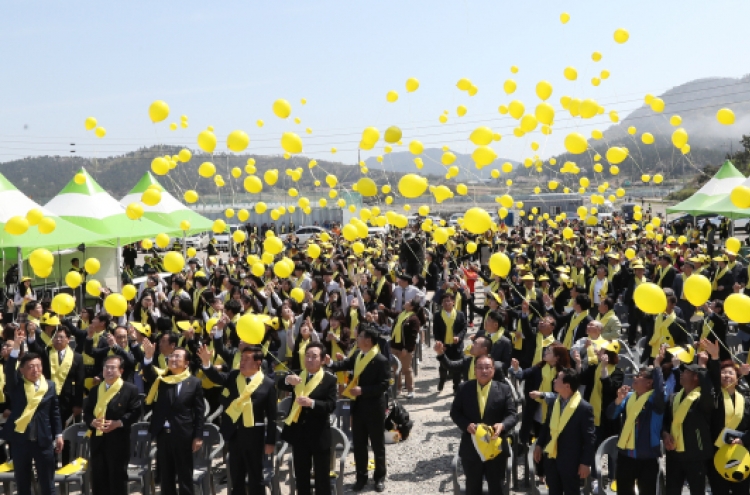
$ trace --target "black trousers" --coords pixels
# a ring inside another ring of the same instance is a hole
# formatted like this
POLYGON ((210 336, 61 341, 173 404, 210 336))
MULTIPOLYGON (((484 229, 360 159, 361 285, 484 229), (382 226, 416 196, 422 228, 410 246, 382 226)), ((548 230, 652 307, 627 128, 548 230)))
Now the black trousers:
POLYGON ((265 427, 255 427, 247 428, 243 426, 239 426, 233 439, 229 441, 229 467, 232 484, 232 495, 246 495, 246 485, 251 493, 265 493, 263 482, 263 466, 265 439, 265 427))
POLYGON ((293 449, 294 463, 294 473, 296 481, 296 490, 299 495, 312 495, 311 482, 311 475, 314 467, 315 483, 315 495, 331 495, 331 488, 330 469, 331 471, 330 459, 331 449, 321 450, 313 450, 304 442, 299 442, 292 445, 293 449))
MULTIPOLYGON (((453 389, 457 391, 462 379, 461 372, 459 371, 451 373, 442 366, 439 366, 439 377, 441 382, 447 381, 449 377, 453 380, 453 389)), ((461 359, 462 354, 461 343, 457 344, 445 345, 445 349, 444 354, 449 360, 453 361, 461 359)))
POLYGON ((368 439, 373 451, 375 464, 374 477, 375 482, 385 479, 386 473, 385 440, 385 411, 380 409, 373 410, 355 410, 352 415, 352 434, 356 474, 357 481, 366 481, 368 477, 367 469, 368 463, 368 439))
POLYGON ((35 441, 29 441, 26 436, 21 442, 17 441, 18 435, 13 435, 14 442, 13 447, 14 475, 18 495, 32 495, 31 487, 34 476, 32 465, 32 460, 35 465, 37 478, 42 495, 55 495, 54 474, 56 462, 53 443, 43 445, 35 441))
POLYGON ((691 495, 705 495, 706 467, 706 462, 703 460, 694 460, 686 461, 681 459, 680 455, 668 454, 666 457, 666 495, 681 495, 685 481, 687 481, 691 495))
POLYGON ((640 309, 638 309, 634 303, 628 305, 628 322, 629 326, 628 331, 628 343, 631 347, 637 344, 637 334, 639 325, 643 314, 640 309))
POLYGON ((618 495, 635 495, 635 488, 637 483, 639 495, 655 495, 657 480, 659 469, 658 459, 637 459, 624 455, 620 452, 617 459, 617 469, 616 473, 617 489, 618 495))
POLYGON ((128 495, 128 474, 127 470, 130 454, 129 448, 122 444, 122 436, 108 438, 108 434, 104 434, 102 442, 91 456, 90 467, 92 478, 92 491, 94 495, 128 495))
POLYGON ((179 490, 179 495, 193 495, 194 491, 193 482, 193 471, 192 438, 186 438, 163 428, 157 436, 157 460, 160 473, 160 485, 162 495, 177 495, 179 490))
POLYGON ((545 457, 543 462, 544 466, 545 478, 549 489, 548 491, 549 495, 580 495, 581 491, 580 484, 580 479, 577 470, 563 469, 559 467, 556 459, 552 459, 545 457))
POLYGON ((462 464, 465 475, 466 485, 466 495, 483 495, 483 480, 487 480, 489 495, 502 495, 502 486, 505 479, 508 455, 500 455, 494 459, 484 462, 477 456, 472 456, 466 459, 462 458, 462 464))

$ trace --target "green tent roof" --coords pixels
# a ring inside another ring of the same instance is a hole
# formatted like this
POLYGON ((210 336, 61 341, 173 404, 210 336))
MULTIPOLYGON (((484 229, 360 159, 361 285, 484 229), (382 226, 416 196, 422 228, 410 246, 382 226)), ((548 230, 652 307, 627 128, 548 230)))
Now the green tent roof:
POLYGON ((180 230, 180 224, 183 220, 187 220, 191 227, 186 233, 188 235, 211 230, 213 222, 190 209, 184 205, 168 192, 163 187, 150 172, 146 172, 129 193, 120 201, 120 205, 124 207, 135 202, 140 202, 142 193, 151 185, 156 185, 162 190, 161 201, 155 206, 144 205, 144 218, 164 226, 172 230, 180 230))
POLYGON ((674 206, 667 208, 667 213, 685 212, 692 215, 696 215, 715 212, 713 205, 718 202, 728 198, 732 189, 745 181, 744 175, 736 169, 737 168, 727 159, 717 173, 695 193, 689 198, 674 206))
POLYGON ((169 232, 164 226, 143 218, 136 220, 131 220, 125 213, 125 209, 111 196, 82 168, 79 173, 87 179, 83 184, 77 184, 74 179, 70 180, 60 193, 46 204, 46 208, 62 218, 81 227, 106 237, 109 245, 114 246, 127 244, 151 237, 163 232, 174 235, 180 233, 173 229, 169 232))

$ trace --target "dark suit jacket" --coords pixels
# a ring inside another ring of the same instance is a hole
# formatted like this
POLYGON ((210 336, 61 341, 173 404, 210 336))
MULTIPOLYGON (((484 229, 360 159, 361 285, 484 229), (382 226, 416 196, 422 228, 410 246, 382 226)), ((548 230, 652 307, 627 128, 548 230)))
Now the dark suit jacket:
MULTIPOLYGON (((390 368, 388 359, 380 352, 366 366, 359 377, 358 385, 362 393, 351 403, 351 410, 353 414, 361 411, 365 414, 369 412, 376 413, 380 416, 384 415, 386 400, 385 395, 390 383, 390 368)), ((330 371, 354 371, 357 356, 362 352, 358 349, 352 356, 341 361, 333 361, 329 367, 330 371)))
MULTIPOLYGON (((442 309, 435 314, 433 320, 433 334, 436 341, 440 341, 449 346, 454 345, 453 342, 445 342, 446 332, 446 327, 442 317, 442 309)), ((457 313, 453 327, 453 336, 458 338, 459 346, 465 338, 467 330, 467 321, 464 313, 457 309, 457 313)))
POLYGON ((507 441, 507 437, 517 423, 517 410, 510 388, 507 384, 494 381, 490 382, 491 387, 483 416, 480 416, 477 394, 477 383, 475 379, 462 384, 453 402, 450 413, 451 418, 458 427, 462 433, 459 449, 459 455, 467 462, 481 462, 467 429, 470 424, 485 424, 491 426, 498 423, 503 425, 501 436, 503 440, 502 447, 503 455, 508 455, 510 447, 507 441))
POLYGON ((99 374, 96 376, 102 377, 103 365, 104 361, 109 354, 110 350, 116 355, 121 357, 124 362, 124 369, 121 377, 126 381, 132 381, 132 376, 134 373, 136 361, 134 356, 130 348, 124 349, 117 345, 111 348, 106 343, 106 339, 101 338, 98 346, 94 348, 92 339, 86 339, 83 352, 94 357, 99 374))
MULTIPOLYGON (((379 304, 383 304, 386 308, 390 308, 392 303, 392 284, 390 280, 387 275, 383 275, 386 277, 386 282, 384 283, 379 296, 376 297, 376 302, 379 304)), ((372 284, 373 291, 377 292, 377 288, 380 282, 381 281, 377 281, 372 284)))
MULTIPOLYGON (((557 446, 558 450, 556 460, 559 472, 576 473, 580 465, 593 466, 595 454, 595 431, 593 409, 589 403, 582 399, 559 436, 557 446)), ((550 430, 550 419, 552 415, 552 402, 548 407, 549 412, 543 426, 539 437, 536 444, 544 450, 551 439, 550 430)))
MULTIPOLYGON (((130 427, 138 420, 141 410, 141 401, 137 387, 131 383, 125 381, 119 392, 113 396, 107 406, 105 413, 105 419, 122 421, 123 426, 100 436, 96 436, 96 430, 92 427, 90 441, 92 454, 96 455, 98 450, 103 446, 105 437, 109 441, 125 446, 130 445, 130 427)), ((91 388, 84 410, 84 422, 89 425, 95 420, 94 409, 98 400, 99 386, 91 388)))
POLYGON ((24 388, 24 380, 20 372, 16 370, 17 359, 9 356, 4 365, 4 370, 6 378, 6 390, 11 406, 11 413, 3 427, 3 438, 13 445, 14 449, 28 440, 32 423, 37 429, 37 440, 40 445, 52 445, 55 437, 62 434, 62 425, 59 407, 58 397, 56 393, 54 382, 47 380, 48 389, 37 409, 31 423, 23 434, 15 432, 15 422, 22 414, 27 404, 26 394, 24 388))
MULTIPOLYGON (((557 323, 556 328, 556 334, 558 331, 558 339, 561 343, 564 342, 568 329, 570 323, 575 314, 574 310, 568 313, 569 314, 562 315, 558 313, 552 307, 552 310, 548 311, 555 318, 557 323)), ((593 319, 588 313, 578 325, 573 336, 572 343, 574 343, 580 339, 586 337, 588 332, 586 330, 588 323, 593 319)))
MULTIPOLYGON (((163 382, 159 383, 158 396, 153 405, 153 412, 150 423, 149 431, 154 439, 160 432, 167 420, 170 425, 170 429, 176 432, 185 438, 202 439, 205 420, 204 416, 205 410, 201 380, 194 376, 190 376, 179 385, 180 391, 177 395, 178 385, 171 385, 163 382)), ((153 362, 143 366, 144 377, 150 386, 155 381, 157 376, 153 368, 153 362)))
MULTIPOLYGON (((265 444, 270 445, 275 445, 277 432, 275 422, 277 414, 277 397, 274 379, 266 375, 262 383, 251 396, 251 401, 253 405, 254 424, 266 423, 265 444)), ((225 412, 234 400, 238 398, 239 394, 236 381, 240 371, 232 370, 227 373, 219 372, 215 367, 203 368, 204 373, 208 379, 217 384, 223 386, 228 395, 222 394, 221 403, 225 412)), ((238 428, 244 428, 241 415, 236 423, 224 412, 222 418, 220 430, 225 440, 232 440, 237 432, 238 428)))
MULTIPOLYGON (((73 353, 73 362, 70 370, 64 382, 58 398, 61 413, 70 414, 72 407, 83 407, 85 369, 82 355, 68 347, 66 353, 73 353)), ((45 346, 37 334, 36 341, 28 343, 29 351, 36 353, 42 356, 43 373, 46 378, 50 380, 51 372, 49 357, 49 352, 57 352, 54 348, 45 346)), ((66 421, 68 417, 61 420, 66 421)))
MULTIPOLYGON (((330 448, 331 435, 330 430, 330 414, 336 409, 337 393, 337 377, 327 372, 318 386, 308 395, 314 402, 314 408, 302 407, 297 422, 284 426, 281 435, 281 439, 292 445, 304 443, 312 451, 324 451, 330 448)), ((292 404, 296 399, 293 386, 282 382, 278 385, 283 390, 292 392, 292 404)))

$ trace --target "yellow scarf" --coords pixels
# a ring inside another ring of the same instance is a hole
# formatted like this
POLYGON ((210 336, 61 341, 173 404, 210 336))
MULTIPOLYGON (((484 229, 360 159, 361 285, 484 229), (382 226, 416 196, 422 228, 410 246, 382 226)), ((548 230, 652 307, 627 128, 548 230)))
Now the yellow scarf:
POLYGON ((669 326, 676 320, 676 314, 673 312, 665 318, 663 313, 658 315, 655 320, 655 326, 654 333, 649 342, 651 349, 651 357, 655 358, 659 353, 660 346, 664 343, 673 344, 673 339, 669 330, 669 326))
POLYGON ((401 343, 402 339, 402 329, 404 321, 415 313, 404 311, 398 317, 394 326, 392 335, 394 343, 401 343))
POLYGON ((194 310, 197 316, 198 307, 201 299, 200 299, 202 294, 205 290, 205 288, 200 288, 194 291, 194 298, 193 302, 194 310))
POLYGON ((189 369, 185 369, 182 373, 176 375, 172 374, 158 375, 150 389, 146 400, 146 404, 149 405, 153 403, 158 397, 158 390, 160 382, 162 382, 173 385, 178 384, 190 377, 189 369))
POLYGON ((665 268, 660 267, 658 268, 659 276, 657 281, 657 285, 661 286, 663 280, 670 268, 670 265, 665 268))
POLYGON ((42 331, 40 334, 41 339, 44 343, 46 348, 52 346, 52 337, 47 334, 46 332, 42 331))
MULTIPOLYGON (((600 426, 601 422, 602 402, 602 388, 603 388, 601 376, 601 369, 602 363, 599 363, 596 369, 594 381, 594 386, 589 401, 593 409, 595 426, 600 426)), ((613 364, 607 364, 607 371, 610 376, 617 366, 613 364)))
POLYGON ((351 395, 351 389, 358 386, 359 377, 366 367, 376 356, 380 351, 379 347, 375 345, 366 353, 359 352, 355 361, 354 374, 353 378, 344 391, 342 395, 352 400, 356 400, 356 396, 351 395))
POLYGON ((620 268, 621 268, 619 264, 613 266, 613 265, 609 264, 608 267, 608 276, 607 278, 609 282, 612 282, 614 276, 620 272, 620 268))
POLYGON ((233 400, 226 411, 228 416, 236 423, 242 414, 244 428, 253 427, 255 423, 251 396, 263 382, 264 378, 262 371, 258 371, 247 384, 246 377, 239 373, 237 374, 236 384, 239 396, 233 400))
POLYGON ((309 338, 306 340, 302 339, 299 343, 298 350, 298 354, 301 368, 302 367, 304 367, 305 359, 305 354, 307 345, 311 342, 309 338))
POLYGON ((386 277, 384 276, 382 276, 378 283, 376 290, 376 298, 380 296, 381 292, 386 281, 386 277))
POLYGON ((476 357, 472 357, 468 374, 468 380, 472 380, 476 379, 475 369, 476 357))
POLYGON ((585 268, 582 267, 580 270, 576 267, 571 268, 571 277, 576 287, 585 287, 585 268))
POLYGON ((679 391, 674 398, 672 407, 673 413, 673 418, 671 428, 671 433, 675 442, 677 452, 684 452, 685 450, 683 431, 682 427, 684 420, 692 405, 700 396, 701 392, 701 387, 697 387, 684 398, 685 394, 685 389, 679 391))
POLYGON ((543 348, 547 347, 554 342, 554 336, 551 332, 551 334, 545 338, 541 332, 537 331, 536 338, 536 346, 533 360, 533 364, 539 363, 542 359, 543 355, 542 354, 543 348))
POLYGON ((733 403, 731 396, 726 390, 722 388, 723 403, 724 405, 725 426, 722 430, 714 444, 717 447, 722 447, 725 443, 723 440, 724 430, 729 429, 736 430, 742 420, 745 404, 745 400, 742 394, 736 391, 735 392, 735 399, 733 403))
POLYGON ((707 317, 708 318, 704 318, 703 323, 701 336, 701 340, 706 339, 711 332, 713 328, 713 322, 707 317))
POLYGON ((350 318, 351 322, 350 325, 350 329, 355 329, 358 327, 359 319, 358 314, 359 316, 359 312, 357 308, 353 308, 350 312, 350 318))
POLYGON ((619 439, 617 444, 618 448, 625 450, 635 450, 635 426, 637 418, 648 400, 655 391, 651 390, 638 397, 633 393, 628 397, 626 407, 626 419, 619 439))
POLYGON ((511 338, 514 350, 522 350, 523 346, 523 338, 518 338, 517 333, 523 335, 521 319, 519 317, 516 321, 516 327, 515 332, 511 333, 511 338))
MULTIPOLYGON (((480 418, 483 418, 491 386, 491 381, 482 387, 477 380, 477 393, 478 403, 480 414, 480 418)), ((469 379, 474 379, 473 377, 469 379)), ((473 367, 473 361, 472 364, 473 367)))
POLYGON ((717 292, 718 288, 718 281, 728 272, 729 268, 730 267, 726 266, 724 268, 717 272, 712 282, 712 290, 717 292))
POLYGON ((550 419, 550 441, 545 449, 545 451, 550 458, 556 458, 558 451, 557 445, 559 436, 577 408, 581 401, 581 396, 579 392, 575 392, 569 400, 564 410, 561 415, 560 408, 560 396, 555 401, 550 419))
POLYGON ((48 381, 42 376, 37 390, 34 383, 24 379, 24 389, 27 401, 27 404, 22 413, 16 421, 15 424, 15 432, 20 433, 25 433, 29 423, 33 417, 44 396, 48 390, 48 381))
POLYGON ((580 323, 584 320, 587 315, 587 311, 581 311, 578 315, 574 315, 571 319, 569 326, 564 339, 563 345, 569 350, 571 349, 573 342, 574 336, 580 323))
POLYGON ((444 342, 445 345, 452 345, 454 336, 453 332, 453 328, 457 313, 455 306, 450 313, 446 313, 445 310, 441 310, 441 315, 446 327, 446 330, 444 342))
POLYGON ((65 355, 61 364, 59 361, 58 351, 52 348, 49 356, 50 362, 50 369, 51 379, 55 384, 56 390, 56 394, 60 395, 65 381, 73 363, 74 351, 68 347, 65 351, 65 355))
MULTIPOLYGON (((91 366, 95 364, 95 359, 87 354, 83 353, 83 361, 85 366, 91 366)), ((93 340, 93 349, 97 348, 100 339, 104 332, 104 329, 100 332, 94 333, 92 340, 93 340)))
MULTIPOLYGON (((542 381, 540 385, 540 392, 551 392, 553 381, 557 375, 557 368, 545 363, 541 370, 542 376, 542 381)), ((548 409, 546 400, 542 398, 536 400, 541 403, 542 411, 541 419, 542 423, 546 420, 548 409)))
MULTIPOLYGON (((97 401, 94 410, 94 416, 98 419, 104 419, 105 417, 107 407, 112 398, 119 392, 123 385, 124 381, 119 377, 107 390, 105 382, 99 383, 97 401)), ((99 430, 96 431, 96 436, 102 436, 103 432, 99 430)))
MULTIPOLYGON (((307 381, 310 377, 307 371, 301 374, 301 381, 295 386, 294 390, 296 398, 303 397, 309 397, 310 393, 320 384, 325 375, 325 371, 321 368, 318 372, 313 375, 309 382, 307 381)), ((288 416, 284 421, 287 426, 298 421, 301 410, 301 406, 294 400, 292 408, 288 416)))

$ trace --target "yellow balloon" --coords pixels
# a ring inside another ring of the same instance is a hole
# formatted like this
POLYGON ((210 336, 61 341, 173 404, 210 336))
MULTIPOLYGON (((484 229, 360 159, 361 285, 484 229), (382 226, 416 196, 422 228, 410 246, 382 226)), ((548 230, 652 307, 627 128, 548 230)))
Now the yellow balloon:
POLYGON ((144 191, 141 197, 141 201, 145 204, 149 206, 154 206, 158 204, 161 200, 161 192, 157 189, 148 189, 144 191))
POLYGON ((573 154, 581 154, 585 152, 587 148, 587 140, 582 134, 574 132, 567 135, 564 142, 565 147, 567 151, 573 154))
POLYGON ((181 253, 174 251, 169 251, 165 256, 163 260, 163 265, 166 270, 171 273, 175 274, 181 272, 185 264, 185 260, 181 253))
POLYGON ((62 293, 58 293, 51 302, 51 309, 59 315, 66 315, 72 312, 75 308, 75 300, 70 294, 62 293))
POLYGON ((290 104, 287 100, 283 99, 277 99, 273 104, 272 109, 274 114, 278 117, 282 119, 288 118, 291 113, 292 109, 290 104))
POLYGON ((514 100, 509 103, 508 107, 508 111, 511 116, 516 120, 520 119, 523 115, 525 110, 525 106, 520 100, 514 100))
POLYGON ((205 130, 199 133, 197 141, 200 148, 204 151, 208 153, 213 153, 217 143, 216 135, 210 130, 205 130))
POLYGON ((617 43, 622 44, 628 41, 629 37, 629 33, 626 29, 620 28, 614 32, 614 39, 617 43))
POLYGON ((503 87, 506 94, 511 94, 515 91, 517 87, 517 83, 512 79, 507 79, 504 83, 503 87))
POLYGON ((216 168, 214 164, 210 162, 205 162, 200 165, 198 171, 199 175, 204 178, 209 178, 213 176, 216 172, 216 168))
POLYGON ((711 282, 704 276, 700 274, 694 274, 685 281, 683 290, 686 298, 692 305, 698 307, 703 305, 709 300, 712 291, 711 282))
POLYGON ((553 91, 553 87, 551 83, 545 80, 537 83, 536 88, 536 93, 538 97, 542 100, 546 100, 551 97, 553 91))
POLYGON ((477 167, 481 168, 489 165, 497 158, 497 154, 494 149, 488 146, 478 146, 472 154, 472 158, 474 161, 477 167))
POLYGON ((568 23, 570 19, 570 15, 568 13, 564 12, 560 15, 560 21, 562 24, 566 24, 568 23))
POLYGON ((278 170, 276 169, 269 169, 271 170, 267 170, 264 174, 264 180, 267 184, 271 186, 275 185, 278 180, 278 170))
POLYGON ((743 209, 750 208, 750 187, 740 185, 731 190, 730 199, 733 205, 739 208, 743 209))
POLYGON ((538 121, 545 125, 552 125, 554 119, 555 113, 554 108, 549 104, 545 102, 538 104, 535 110, 535 116, 538 121))
POLYGON ((256 194, 261 192, 263 188, 263 185, 261 181, 258 177, 253 175, 249 175, 244 179, 243 184, 245 190, 253 194, 256 194))
POLYGON ((106 133, 106 129, 102 127, 97 127, 94 132, 97 138, 101 138, 105 137, 106 133))
POLYGON ((235 130, 230 133, 227 138, 227 147, 232 151, 236 152, 240 152, 246 149, 249 144, 250 140, 249 136, 245 132, 241 130, 235 130))
POLYGON ((236 326, 238 335, 241 341, 251 345, 260 345, 265 335, 265 324, 256 314, 248 313, 239 318, 236 326))
POLYGON ((184 200, 188 203, 192 204, 198 201, 199 197, 198 193, 194 190, 186 190, 184 194, 184 200))
POLYGON ((157 100, 152 103, 149 108, 149 116, 153 123, 161 122, 166 119, 169 115, 169 107, 166 102, 161 100, 157 100))
POLYGON ((217 234, 220 234, 226 231, 226 224, 223 220, 219 219, 218 219, 213 222, 212 227, 212 231, 217 234))
POLYGON ((498 252, 493 254, 490 258, 489 263, 490 269, 493 274, 502 278, 506 277, 510 271, 511 266, 511 262, 507 255, 503 253, 498 252))
POLYGON ((428 183, 427 179, 415 174, 406 174, 399 180, 398 187, 399 193, 404 197, 412 199, 421 196, 428 189, 428 183))
POLYGON ((387 101, 392 103, 397 101, 398 99, 398 93, 394 90, 389 90, 386 96, 387 101))
POLYGON ((96 258, 87 258, 84 264, 85 271, 90 275, 94 275, 99 271, 100 267, 100 261, 96 258))
POLYGON ((417 155, 421 154, 423 152, 424 148, 423 144, 419 141, 418 140, 414 140, 410 142, 409 146, 409 150, 412 154, 417 155))
POLYGON ((481 208, 475 207, 466 211, 464 218, 464 228, 474 234, 483 234, 491 229, 492 220, 487 211, 481 208))
POLYGON ((76 289, 82 282, 82 277, 79 272, 71 271, 66 274, 65 279, 66 285, 72 289, 76 289))
POLYGON ((750 297, 744 294, 738 293, 734 293, 727 297, 727 298, 724 302, 724 308, 729 319, 741 324, 750 323, 750 297))
POLYGON ((571 67, 567 67, 564 71, 564 77, 569 80, 573 81, 577 79, 577 71, 575 68, 571 67))
POLYGON ((645 313, 655 315, 659 314, 664 312, 667 306, 666 296, 662 288, 655 284, 649 282, 638 285, 634 293, 634 299, 637 307, 645 313))
POLYGON ((440 227, 433 232, 433 237, 436 243, 441 245, 446 244, 449 238, 449 233, 446 228, 440 227))
POLYGON ((264 250, 269 253, 273 255, 280 254, 283 250, 284 246, 282 240, 278 237, 272 236, 274 237, 268 237, 264 242, 264 250))
POLYGON ((54 231, 56 227, 56 221, 52 218, 48 217, 44 217, 38 224, 38 231, 42 234, 46 235, 54 231))
POLYGON ((608 149, 606 153, 606 157, 609 162, 613 164, 619 164, 623 162, 627 158, 628 154, 627 149, 620 147, 613 147, 608 149))
POLYGON ((94 279, 95 280, 89 280, 86 284, 86 292, 93 297, 97 298, 101 296, 101 285, 99 281, 94 279))
POLYGON ((185 149, 183 149, 178 153, 178 157, 180 161, 184 163, 188 162, 192 158, 192 154, 189 150, 185 149))
POLYGON ((402 137, 402 132, 400 128, 396 126, 392 126, 387 128, 385 132, 384 138, 387 143, 394 144, 400 141, 402 137))
POLYGON ((419 80, 416 78, 412 77, 406 80, 406 88, 407 92, 412 92, 416 91, 419 87, 419 80))
POLYGON ((679 149, 683 147, 687 144, 689 138, 688 134, 684 128, 679 128, 673 132, 672 137, 672 142, 675 147, 679 149))
POLYGON ((84 124, 86 130, 89 131, 93 129, 97 126, 97 119, 93 117, 87 117, 84 124))
POLYGON ((354 242, 358 238, 359 234, 356 226, 352 224, 346 224, 342 230, 342 234, 347 241, 354 242))
POLYGON ((731 238, 728 238, 725 244, 727 250, 734 252, 735 254, 739 254, 741 248, 741 244, 739 240, 738 239, 734 237, 729 237, 731 238))
POLYGON ((74 177, 74 182, 79 185, 82 185, 86 183, 86 176, 82 173, 77 173, 74 177))
POLYGON ((721 108, 717 113, 716 117, 719 123, 726 125, 730 125, 734 124, 735 120, 735 116, 732 110, 727 108, 721 108))
POLYGON ((167 234, 163 233, 161 233, 157 235, 155 240, 158 247, 163 249, 167 247, 168 246, 170 242, 170 238, 167 234))
POLYGON ((289 153, 293 154, 297 154, 302 152, 303 148, 303 144, 301 138, 296 133, 290 132, 284 132, 281 139, 281 145, 284 150, 289 153))

